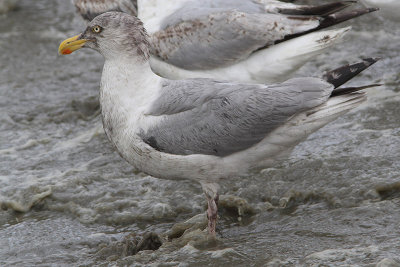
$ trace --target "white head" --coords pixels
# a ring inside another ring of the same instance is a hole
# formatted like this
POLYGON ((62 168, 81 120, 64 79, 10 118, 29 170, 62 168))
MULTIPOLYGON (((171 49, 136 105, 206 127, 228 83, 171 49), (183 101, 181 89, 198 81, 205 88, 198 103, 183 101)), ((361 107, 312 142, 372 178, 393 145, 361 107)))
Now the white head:
POLYGON ((106 58, 111 60, 122 57, 134 57, 144 61, 149 60, 149 43, 148 36, 142 22, 136 17, 120 12, 107 12, 96 17, 89 23, 85 31, 82 33, 66 40, 61 43, 59 49, 59 53, 64 55, 69 54, 81 48, 90 48, 96 50, 106 58))

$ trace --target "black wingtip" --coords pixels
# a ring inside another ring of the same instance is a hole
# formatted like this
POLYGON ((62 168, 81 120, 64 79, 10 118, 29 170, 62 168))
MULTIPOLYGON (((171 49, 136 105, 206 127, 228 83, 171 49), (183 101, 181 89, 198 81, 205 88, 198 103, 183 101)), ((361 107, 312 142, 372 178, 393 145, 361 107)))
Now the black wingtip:
POLYGON ((337 88, 332 91, 331 97, 343 95, 352 93, 357 92, 361 90, 368 89, 366 88, 379 87, 384 85, 382 84, 369 84, 371 85, 367 85, 358 87, 351 87, 341 88, 337 88))
POLYGON ((321 29, 329 27, 346 21, 366 14, 377 11, 380 9, 378 8, 361 8, 363 9, 358 9, 346 12, 343 12, 331 14, 325 17, 322 21, 318 29, 321 29))
MULTIPOLYGON (((358 9, 346 12, 336 12, 332 14, 330 14, 326 16, 321 16, 321 20, 319 26, 313 29, 304 32, 288 35, 284 37, 284 38, 280 40, 275 42, 275 44, 277 44, 297 37, 313 32, 327 28, 358 17, 375 11, 379 10, 379 8, 361 8, 363 9, 358 9)), ((295 16, 291 18, 293 19, 300 18, 295 16)))
POLYGON ((373 57, 369 58, 366 58, 362 60, 366 63, 364 64, 370 64, 367 66, 369 66, 376 63, 378 61, 382 59, 381 57, 373 57))
POLYGON ((369 13, 373 12, 378 11, 381 9, 377 7, 371 7, 373 8, 368 8, 368 13, 369 13))
POLYGON ((373 58, 367 58, 360 62, 352 64, 348 64, 331 71, 326 72, 323 77, 326 81, 332 84, 336 88, 337 88, 353 78, 366 69, 381 59, 377 57, 373 58))
POLYGON ((344 9, 358 2, 358 1, 353 0, 349 0, 347 1, 343 1, 330 3, 326 4, 309 6, 299 6, 295 8, 283 8, 279 10, 279 13, 290 15, 314 16, 326 16, 335 13, 344 9))

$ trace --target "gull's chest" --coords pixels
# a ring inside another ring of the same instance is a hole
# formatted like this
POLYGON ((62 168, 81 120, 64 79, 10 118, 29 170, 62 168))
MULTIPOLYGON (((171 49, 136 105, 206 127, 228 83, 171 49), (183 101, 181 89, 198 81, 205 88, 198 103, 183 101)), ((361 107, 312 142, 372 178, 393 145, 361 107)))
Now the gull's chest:
POLYGON ((106 135, 119 154, 123 158, 133 165, 139 168, 141 162, 146 162, 151 160, 147 146, 139 135, 143 131, 152 125, 154 121, 152 117, 146 116, 144 111, 146 107, 139 107, 135 109, 126 108, 126 99, 116 98, 117 97, 111 98, 106 94, 101 95, 101 108, 103 125, 106 135))
POLYGON ((110 63, 106 61, 102 77, 100 89, 100 102, 104 127, 107 134, 110 139, 121 138, 126 135, 135 133, 144 124, 146 124, 146 119, 143 115, 151 102, 153 93, 158 84, 158 77, 154 77, 145 73, 138 67, 128 65, 127 67, 120 62, 114 62, 110 63))
POLYGON ((149 118, 144 115, 147 105, 141 104, 141 101, 135 99, 135 101, 128 97, 120 96, 114 96, 110 93, 106 91, 102 91, 100 98, 102 118, 104 129, 108 137, 114 142, 118 139, 129 139, 132 135, 136 135, 142 128, 146 128, 149 118))
POLYGON ((125 159, 133 164, 137 161, 137 157, 142 157, 144 153, 138 153, 144 143, 141 137, 139 136, 141 132, 145 131, 155 124, 162 118, 146 115, 149 104, 146 100, 145 96, 142 98, 139 94, 134 97, 129 97, 124 94, 115 94, 112 89, 102 89, 100 95, 101 111, 104 130, 108 138, 120 154, 125 159))
POLYGON ((121 106, 119 99, 111 98, 106 95, 108 94, 103 94, 101 97, 101 110, 102 116, 103 126, 107 135, 110 139, 120 132, 126 125, 128 120, 128 116, 124 110, 120 108, 121 106))
POLYGON ((147 154, 142 152, 144 143, 139 136, 140 132, 145 131, 160 118, 145 115, 154 101, 157 97, 161 82, 161 78, 153 74, 148 64, 144 66, 136 65, 122 60, 106 61, 103 72, 100 89, 100 103, 104 130, 108 138, 123 158, 135 165, 139 161, 147 154))

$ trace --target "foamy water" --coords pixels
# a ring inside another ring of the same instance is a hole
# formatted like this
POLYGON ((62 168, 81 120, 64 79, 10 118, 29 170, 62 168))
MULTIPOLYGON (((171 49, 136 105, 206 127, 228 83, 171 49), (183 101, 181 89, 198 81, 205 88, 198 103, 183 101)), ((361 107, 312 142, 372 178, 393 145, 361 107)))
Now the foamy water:
MULTIPOLYGON (((58 43, 84 29, 84 23, 75 14, 69 1, 56 0, 20 0, 18 10, 0 16, 0 190, 0 266, 70 266, 89 265, 178 266, 275 266, 290 265, 373 266, 378 263, 400 262, 400 173, 400 115, 399 94, 400 66, 398 24, 384 21, 372 15, 357 20, 344 42, 301 69, 296 76, 319 75, 324 71, 364 57, 381 57, 383 59, 350 83, 354 85, 384 83, 382 88, 368 89, 369 100, 365 104, 315 133, 296 148, 288 160, 251 178, 226 181, 222 184, 222 194, 243 198, 254 214, 245 216, 239 221, 235 212, 222 207, 219 222, 219 238, 217 242, 204 242, 204 235, 199 230, 175 240, 165 242, 158 251, 142 251, 133 256, 126 252, 127 236, 134 234, 140 239, 145 233, 154 232, 164 238, 174 225, 205 211, 206 204, 199 184, 161 180, 140 173, 119 157, 107 141, 100 124, 97 95, 103 61, 100 55, 88 50, 79 51, 68 57, 57 56, 58 43)), ((196 221, 201 226, 204 217, 199 216, 196 221)))

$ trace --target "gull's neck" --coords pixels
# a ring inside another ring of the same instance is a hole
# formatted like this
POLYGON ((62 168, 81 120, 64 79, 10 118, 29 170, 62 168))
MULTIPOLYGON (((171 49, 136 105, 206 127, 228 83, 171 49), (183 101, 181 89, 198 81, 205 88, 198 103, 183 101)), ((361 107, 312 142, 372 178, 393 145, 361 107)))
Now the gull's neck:
POLYGON ((157 98, 162 78, 154 74, 151 70, 148 60, 145 61, 138 58, 120 58, 122 59, 105 60, 101 81, 100 92, 100 103, 104 128, 107 135, 112 142, 118 147, 118 143, 128 135, 136 133, 139 128, 144 127, 142 122, 145 121, 145 115, 154 100, 157 98))
POLYGON ((134 104, 135 108, 142 106, 151 101, 152 96, 156 95, 159 89, 158 85, 162 78, 153 73, 150 67, 149 61, 136 58, 124 57, 125 58, 106 59, 104 65, 101 81, 101 95, 105 94, 111 97, 120 99, 123 102, 129 102, 129 104, 134 104))
POLYGON ((161 22, 168 16, 172 13, 179 9, 184 3, 189 0, 138 0, 138 17, 142 20, 147 31, 150 34, 160 30, 161 22))
POLYGON ((148 61, 138 57, 126 57, 118 59, 105 60, 101 81, 100 92, 100 102, 103 125, 106 134, 109 139, 123 157, 133 164, 131 157, 132 153, 132 148, 135 144, 134 140, 139 132, 151 125, 145 114, 158 94, 162 78, 156 75, 152 72, 148 61))

